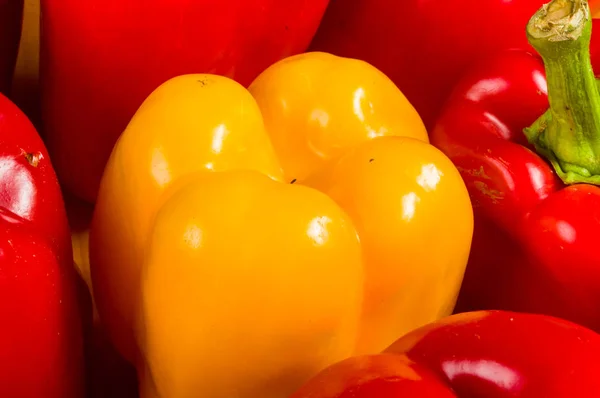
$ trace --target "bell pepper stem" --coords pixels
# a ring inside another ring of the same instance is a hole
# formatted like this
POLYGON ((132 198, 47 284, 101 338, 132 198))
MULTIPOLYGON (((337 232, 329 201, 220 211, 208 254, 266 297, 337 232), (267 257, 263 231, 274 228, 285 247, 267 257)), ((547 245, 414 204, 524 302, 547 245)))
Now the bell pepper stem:
POLYGON ((589 49, 591 34, 591 16, 587 0, 553 0, 535 13, 527 25, 527 35, 530 43, 538 52, 544 61, 547 79, 550 106, 549 115, 543 116, 524 131, 527 138, 534 146, 538 153, 548 159, 561 179, 565 184, 588 183, 600 185, 600 94, 592 68, 589 49))
MULTIPOLYGON (((551 118, 551 113, 550 108, 540 116, 536 120, 532 125, 524 130, 527 137, 530 142, 534 142, 537 138, 537 136, 543 132, 546 128, 551 118)), ((600 93, 600 79, 596 78, 596 84, 600 93)))

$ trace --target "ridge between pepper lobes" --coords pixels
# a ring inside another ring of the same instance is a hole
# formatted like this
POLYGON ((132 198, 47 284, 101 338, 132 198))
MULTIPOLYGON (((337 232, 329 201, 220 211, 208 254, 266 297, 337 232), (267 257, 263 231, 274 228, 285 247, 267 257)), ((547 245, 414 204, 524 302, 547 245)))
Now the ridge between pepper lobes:
POLYGON ((460 171, 469 190, 475 213, 475 229, 470 259, 456 310, 501 309, 548 314, 568 319, 600 331, 600 253, 596 248, 596 237, 600 227, 600 188, 596 186, 600 169, 600 97, 590 61, 591 16, 586 0, 554 0, 541 8, 531 19, 527 27, 528 38, 543 60, 524 51, 505 51, 475 64, 456 87, 431 135, 432 143, 449 156, 460 171))
POLYGON ((99 312, 120 352, 137 366, 143 398, 231 397, 285 397, 320 369, 354 353, 379 352, 405 332, 451 313, 463 276, 472 237, 472 211, 468 193, 456 168, 442 152, 430 145, 422 120, 395 85, 383 74, 365 62, 321 53, 309 53, 288 58, 269 67, 246 89, 228 78, 210 75, 184 75, 165 82, 147 98, 117 142, 102 179, 90 236, 91 276, 99 312))

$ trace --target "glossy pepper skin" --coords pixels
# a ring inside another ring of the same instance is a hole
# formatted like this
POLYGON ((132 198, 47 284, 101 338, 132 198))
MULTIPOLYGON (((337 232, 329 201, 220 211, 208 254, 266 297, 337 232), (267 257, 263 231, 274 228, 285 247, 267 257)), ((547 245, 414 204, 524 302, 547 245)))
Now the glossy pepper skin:
POLYGON ((499 311, 482 311, 454 315, 414 331, 399 339, 381 354, 351 357, 324 370, 289 398, 397 398, 545 398, 596 397, 600 392, 600 382, 597 377, 600 366, 596 358, 600 352, 600 335, 584 327, 561 319, 540 315, 499 311))
POLYGON ((30 398, 83 398, 84 377, 82 326, 67 221, 61 192, 47 152, 37 132, 23 113, 5 97, 0 94, 0 169, 0 279, 0 321, 4 326, 0 332, 0 396, 30 398))
POLYGON ((23 0, 0 0, 0 93, 5 95, 9 94, 19 46, 19 41, 21 34, 21 30, 24 4, 23 0))
POLYGON ((201 72, 224 75, 246 86, 265 68, 277 60, 305 50, 316 30, 329 0, 292 0, 284 2, 277 0, 203 0, 199 1, 177 0, 109 0, 100 4, 76 0, 42 0, 41 76, 43 129, 49 150, 53 157, 60 180, 69 191, 91 203, 95 202, 100 178, 114 144, 141 103, 158 85, 170 78, 181 74, 201 72))
MULTIPOLYGON (((311 46, 312 51, 325 51, 344 56, 363 59, 380 69, 396 83, 420 114, 429 130, 433 127, 446 100, 457 81, 468 67, 481 56, 509 48, 530 49, 523 28, 532 15, 546 0, 401 0, 332 0, 311 46), (389 45, 389 37, 396 37, 393 47, 389 45)), ((600 2, 594 0, 589 3, 597 9, 600 2)))
POLYGON ((211 75, 184 75, 165 82, 146 99, 115 146, 103 177, 93 218, 90 239, 91 276, 98 310, 120 352, 137 366, 142 398, 229 397, 284 397, 322 368, 356 352, 379 352, 407 331, 451 313, 464 271, 472 233, 472 211, 466 189, 456 169, 442 153, 430 145, 423 125, 400 91, 380 72, 365 62, 319 53, 309 53, 286 59, 269 67, 246 89, 228 78, 211 75), (326 90, 321 83, 326 82, 336 90, 326 90))
MULTIPOLYGON (((593 185, 581 184, 565 186, 548 162, 538 154, 523 131, 548 109, 548 89, 555 99, 552 111, 560 118, 570 119, 561 112, 583 107, 576 101, 571 105, 556 106, 564 98, 569 98, 556 82, 549 86, 545 78, 544 65, 538 57, 525 52, 510 51, 494 55, 475 64, 456 87, 431 135, 432 143, 449 156, 461 172, 470 193, 475 213, 475 230, 469 263, 456 310, 503 309, 550 314, 571 320, 600 331, 599 285, 600 281, 600 257, 594 248, 595 232, 600 226, 600 189, 593 185)), ((589 64, 589 30, 586 42, 582 42, 581 60, 567 65, 579 65, 587 79, 594 80, 589 64)), ((546 66, 556 81, 563 82, 557 77, 555 59, 543 53, 552 64, 546 66)), ((592 46, 592 57, 597 58, 598 51, 592 46)), ((564 136, 561 141, 571 144, 564 136)), ((580 2, 577 7, 586 7, 580 2)))

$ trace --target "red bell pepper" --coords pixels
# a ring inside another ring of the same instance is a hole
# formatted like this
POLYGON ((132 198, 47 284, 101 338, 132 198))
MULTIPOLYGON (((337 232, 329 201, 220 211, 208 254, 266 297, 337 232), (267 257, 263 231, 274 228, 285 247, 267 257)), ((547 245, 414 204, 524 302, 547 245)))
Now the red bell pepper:
POLYGON ((456 312, 483 309, 502 309, 549 314, 565 318, 600 331, 600 253, 595 246, 600 226, 600 188, 588 183, 598 183, 600 155, 600 98, 590 63, 590 29, 592 24, 586 2, 581 0, 555 0, 536 14, 528 26, 529 38, 544 60, 522 51, 507 51, 483 60, 473 66, 456 87, 430 137, 433 144, 442 150, 458 167, 469 190, 475 213, 475 228, 472 249, 456 312), (549 155, 554 167, 537 153, 549 155), (540 117, 548 107, 548 91, 551 110, 540 117), (526 136, 522 130, 533 123, 526 136), (582 34, 569 33, 570 28, 582 34))
POLYGON ((75 271, 73 265, 70 236, 61 191, 47 152, 34 127, 20 110, 4 96, 0 95, 0 202, 0 322, 3 326, 0 330, 0 397, 37 398, 82 398, 84 374, 82 328, 75 271))
POLYGON ((600 335, 588 329, 567 321, 547 316, 498 311, 466 313, 452 316, 414 331, 398 340, 382 354, 354 357, 330 366, 307 383, 290 398, 475 398, 597 398, 600 394, 600 361, 600 335))
POLYGON ((10 88, 16 61, 21 33, 22 22, 24 2, 23 0, 0 0, 0 93, 8 93, 10 88))
POLYGON ((329 0, 195 0, 107 0, 103 2, 75 0, 42 0, 41 72, 43 132, 60 179, 68 190, 91 203, 95 201, 100 178, 114 144, 143 100, 158 86, 168 79, 180 74, 204 72, 229 76, 246 86, 268 66, 278 60, 306 49, 318 26, 329 0))
MULTIPOLYGON (((456 82, 467 67, 477 58, 507 48, 529 48, 524 32, 524 27, 530 17, 546 0, 332 0, 311 46, 311 50, 330 52, 339 55, 363 59, 372 64, 385 73, 395 82, 419 112, 428 128, 433 127, 440 110, 456 82)), ((600 0, 590 0, 596 8, 600 4, 600 0)))

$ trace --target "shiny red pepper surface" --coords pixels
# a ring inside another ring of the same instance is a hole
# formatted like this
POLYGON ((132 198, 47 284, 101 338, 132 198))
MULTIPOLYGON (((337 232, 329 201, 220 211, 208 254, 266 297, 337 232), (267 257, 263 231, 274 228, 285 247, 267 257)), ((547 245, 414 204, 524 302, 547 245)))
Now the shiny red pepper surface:
POLYGON ((76 275, 73 267, 70 236, 61 192, 47 152, 35 129, 23 113, 5 97, 0 94, 0 209, 0 322, 3 326, 0 330, 0 397, 26 398, 82 398, 84 374, 82 328, 77 292, 76 275))
MULTIPOLYGON (((446 153, 460 170, 469 190, 475 213, 475 230, 470 259, 456 310, 497 309, 543 313, 566 318, 600 331, 600 253, 595 244, 600 228, 600 187, 588 184, 564 185, 551 164, 538 154, 522 132, 548 109, 548 90, 552 104, 551 114, 558 120, 573 114, 568 104, 564 106, 564 96, 569 101, 574 97, 563 90, 565 82, 579 88, 572 77, 565 78, 565 67, 557 66, 556 59, 565 56, 545 41, 544 59, 553 79, 546 82, 544 64, 537 55, 521 51, 504 51, 482 60, 471 67, 455 88, 431 134, 432 143, 446 153)), ((585 74, 590 81, 594 80, 591 70, 583 72, 589 64, 589 31, 587 41, 566 55, 578 58, 567 65, 575 76, 585 74)), ((592 59, 598 59, 600 46, 592 44, 592 59)), ((568 127, 562 129, 560 142, 565 142, 568 127)), ((587 9, 584 2, 572 0, 563 3, 573 3, 587 9)), ((586 108, 577 99, 572 108, 586 108)))
POLYGON ((548 316, 498 311, 483 311, 454 315, 416 330, 398 340, 382 354, 351 358, 328 367, 289 398, 533 398, 595 398, 600 396, 600 363, 597 359, 600 354, 600 335, 576 324, 548 316))
MULTIPOLYGON (((332 0, 311 46, 312 49, 366 60, 388 75, 399 87, 419 112, 428 128, 432 127, 444 102, 462 73, 474 60, 484 55, 507 48, 529 49, 523 28, 530 17, 546 0, 340 0, 332 0)), ((591 0, 589 5, 598 8, 600 1, 591 0)))
POLYGON ((71 0, 42 0, 41 63, 40 67, 42 94, 43 133, 61 182, 71 192, 91 203, 95 202, 100 177, 114 144, 143 100, 158 86, 170 78, 187 73, 210 73, 228 76, 246 85, 271 64, 290 55, 304 51, 315 33, 329 0, 119 0, 93 1, 71 0))

